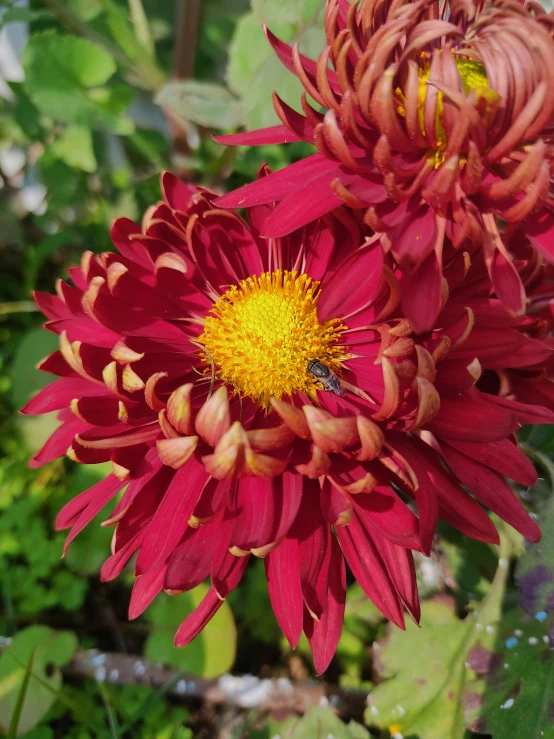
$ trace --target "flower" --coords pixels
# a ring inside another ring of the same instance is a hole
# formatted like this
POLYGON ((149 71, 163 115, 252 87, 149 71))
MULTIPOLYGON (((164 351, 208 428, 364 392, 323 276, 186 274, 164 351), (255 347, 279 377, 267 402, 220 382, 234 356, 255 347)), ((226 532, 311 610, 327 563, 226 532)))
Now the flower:
POLYGON ((146 212, 142 226, 120 218, 111 231, 118 253, 84 254, 80 266, 69 270, 73 285, 59 281, 56 296, 39 293, 35 297, 61 347, 41 364, 41 369, 59 376, 22 410, 29 415, 59 410, 60 426, 31 462, 36 467, 64 454, 81 463, 111 462, 113 473, 68 503, 57 518, 57 529, 70 528, 65 548, 105 506, 122 493, 103 526, 113 526, 112 554, 102 567, 102 579, 114 579, 136 552, 135 581, 128 615, 137 617, 160 591, 183 592, 211 577, 209 593, 177 631, 176 644, 186 644, 199 633, 243 576, 250 554, 264 558, 270 597, 278 622, 293 648, 304 630, 312 647, 317 671, 324 672, 335 650, 343 623, 346 560, 358 582, 387 618, 403 628, 405 608, 416 621, 420 617, 412 550, 429 553, 439 515, 469 537, 498 543, 497 530, 479 503, 463 487, 534 542, 541 534, 504 479, 505 475, 527 486, 537 480, 534 468, 512 439, 522 417, 538 415, 541 422, 554 420, 553 412, 493 395, 476 387, 483 371, 545 363, 553 350, 521 329, 525 318, 512 318, 497 300, 475 294, 480 268, 475 264, 469 283, 467 254, 446 266, 442 309, 435 329, 417 337, 399 309, 403 277, 390 255, 385 258, 377 236, 365 238, 359 222, 348 210, 323 218, 282 239, 261 239, 259 233, 272 208, 262 205, 248 210, 249 225, 234 213, 215 207, 212 193, 187 186, 167 172, 162 177, 164 201, 146 212))
POLYGON ((417 333, 431 329, 441 308, 441 267, 452 258, 452 249, 482 250, 494 292, 510 311, 523 316, 526 295, 499 229, 499 221, 522 223, 537 249, 554 260, 554 201, 552 195, 552 123, 554 112, 554 18, 534 3, 523 4, 501 0, 481 4, 467 0, 435 0, 382 4, 367 0, 360 3, 328 0, 325 18, 327 44, 316 64, 266 31, 269 41, 283 64, 298 77, 308 95, 327 112, 321 113, 302 96, 303 116, 274 95, 274 108, 283 125, 260 131, 219 137, 220 143, 254 145, 304 140, 317 147, 315 154, 280 171, 266 181, 249 184, 217 200, 222 208, 282 201, 267 221, 262 235, 279 237, 344 204, 363 213, 364 221, 377 233, 382 233, 384 249, 391 251, 418 298, 403 308, 417 333))

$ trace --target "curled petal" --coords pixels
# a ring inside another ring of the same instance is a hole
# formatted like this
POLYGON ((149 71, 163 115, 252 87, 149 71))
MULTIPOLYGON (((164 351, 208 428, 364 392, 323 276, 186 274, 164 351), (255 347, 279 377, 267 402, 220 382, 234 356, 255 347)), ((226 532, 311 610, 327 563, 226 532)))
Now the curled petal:
POLYGON ((359 440, 357 429, 356 417, 352 416, 350 417, 338 418, 327 412, 306 404, 303 408, 312 437, 315 443, 323 452, 327 453, 338 452, 344 448, 356 444, 359 440))
POLYGON ((395 412, 401 401, 401 390, 398 376, 392 363, 384 356, 382 359, 382 366, 384 386, 384 398, 380 410, 372 415, 373 419, 380 421, 391 417, 395 412))
POLYGON ((195 421, 196 432, 212 447, 216 447, 222 438, 230 430, 230 411, 227 391, 225 385, 222 385, 203 405, 198 414, 195 421))
POLYGON ((324 451, 314 444, 310 461, 307 463, 297 464, 296 469, 299 473, 311 479, 317 479, 323 475, 327 474, 330 470, 331 464, 329 457, 324 451))
POLYGON ((305 415, 301 410, 292 405, 272 396, 270 400, 272 406, 276 411, 288 427, 299 437, 305 439, 310 439, 311 433, 305 415))
MULTIPOLYGON (((203 457, 203 461, 209 473, 215 478, 219 480, 228 479, 239 476, 243 473, 245 458, 245 450, 249 447, 247 435, 241 424, 237 420, 221 437, 216 446, 213 454, 203 457)), ((225 392, 225 401, 227 396, 225 392)))
POLYGON ((372 460, 378 455, 382 448, 385 436, 382 428, 369 419, 362 415, 356 415, 357 429, 361 444, 361 448, 357 455, 358 461, 368 461, 372 460))
POLYGON ((440 396, 433 384, 424 378, 420 377, 416 377, 414 381, 417 388, 418 398, 418 407, 416 416, 413 422, 406 430, 410 431, 424 425, 433 419, 439 411, 440 407, 440 396))
POLYGON ((254 452, 247 446, 244 450, 244 474, 253 475, 257 477, 266 478, 276 477, 284 472, 288 465, 289 460, 288 456, 280 458, 254 452))
POLYGON ((189 437, 184 437, 170 438, 157 441, 157 447, 160 458, 164 464, 169 466, 174 469, 178 469, 183 466, 194 452, 198 443, 198 436, 191 436, 189 437))
POLYGON ((292 429, 285 423, 275 427, 264 429, 252 429, 247 432, 248 441, 253 449, 261 451, 269 451, 287 446, 293 440, 295 435, 292 429))
POLYGON ((194 386, 191 382, 181 386, 170 395, 167 404, 167 415, 168 419, 172 425, 179 433, 187 435, 192 434, 191 409, 191 394, 194 386))

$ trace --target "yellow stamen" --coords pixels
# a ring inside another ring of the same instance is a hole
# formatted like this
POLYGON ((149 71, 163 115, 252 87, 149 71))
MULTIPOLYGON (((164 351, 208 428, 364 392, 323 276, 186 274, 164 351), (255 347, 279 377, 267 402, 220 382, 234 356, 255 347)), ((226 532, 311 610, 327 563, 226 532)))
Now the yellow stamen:
MULTIPOLYGON (((475 104, 479 109, 486 124, 488 115, 499 96, 489 85, 484 66, 475 60, 466 58, 456 58, 455 63, 459 73, 464 91, 467 97, 473 90, 475 94, 475 104)), ((444 161, 444 152, 447 144, 447 140, 443 122, 443 93, 439 90, 437 97, 435 124, 435 130, 436 140, 434 146, 435 152, 435 167, 439 167, 444 161)), ((422 132, 425 136, 425 102, 428 89, 427 83, 429 79, 431 70, 430 65, 424 53, 421 62, 423 66, 419 73, 418 107, 419 123, 422 132)), ((401 116, 405 117, 405 109, 402 105, 396 109, 401 116)), ((398 89, 400 99, 404 100, 403 93, 398 89)))
POLYGON ((237 286, 232 286, 213 306, 204 323, 204 331, 197 341, 207 349, 215 364, 217 377, 234 387, 240 394, 250 396, 267 409, 271 395, 278 398, 301 391, 314 399, 316 389, 322 387, 308 370, 308 363, 316 358, 335 372, 341 368, 341 359, 346 359, 345 347, 338 344, 344 326, 336 318, 323 323, 319 322, 316 306, 319 292, 319 284, 306 275, 295 272, 278 270, 244 280, 237 286))

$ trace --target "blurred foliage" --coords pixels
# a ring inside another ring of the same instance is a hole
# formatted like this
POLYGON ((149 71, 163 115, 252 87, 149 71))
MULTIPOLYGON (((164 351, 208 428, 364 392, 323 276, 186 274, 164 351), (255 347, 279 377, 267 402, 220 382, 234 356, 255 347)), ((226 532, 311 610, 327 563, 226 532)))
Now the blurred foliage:
POLYGON ((232 612, 227 602, 223 603, 218 612, 194 641, 184 648, 178 648, 173 645, 175 632, 184 618, 198 606, 208 591, 208 585, 202 584, 190 591, 170 598, 157 598, 144 615, 152 626, 144 646, 144 655, 153 661, 175 666, 183 671, 191 672, 206 678, 215 677, 225 673, 231 669, 235 661, 236 630, 232 612))
MULTIPOLYGON (((277 60, 263 33, 262 21, 284 41, 298 40, 302 51, 312 57, 324 46, 321 0, 202 0, 200 25, 195 39, 177 24, 188 0, 0 0, 0 23, 13 60, 10 73, 0 64, 0 501, 0 635, 8 640, 0 645, 0 732, 29 739, 215 738, 229 717, 192 706, 186 710, 167 689, 112 685, 101 679, 76 680, 65 668, 77 648, 123 651, 208 678, 232 670, 295 680, 313 677, 308 642, 303 638, 294 657, 276 624, 267 592, 263 563, 257 560, 208 628, 186 649, 173 648, 173 631, 205 593, 205 585, 181 597, 160 596, 137 622, 126 621, 133 572, 129 567, 115 583, 99 583, 98 571, 109 550, 111 531, 101 527, 102 513, 73 543, 65 559, 60 559, 65 534, 53 531, 54 516, 71 497, 95 483, 107 469, 74 465, 65 459, 35 471, 26 464, 57 424, 55 414, 36 419, 18 416, 16 411, 51 378, 33 367, 56 346, 56 336, 43 330, 30 296, 33 289, 50 290, 85 250, 110 250, 109 228, 115 215, 136 218, 159 198, 158 173, 168 167, 186 179, 219 191, 251 181, 264 161, 276 170, 305 155, 311 148, 302 143, 282 147, 226 148, 211 140, 212 130, 277 124, 271 101, 272 90, 297 109, 301 85, 277 60), (189 80, 174 79, 175 45, 197 45, 189 80)), ((522 602, 508 564, 522 555, 522 541, 503 530, 503 551, 469 540, 444 525, 437 536, 431 560, 417 557, 417 576, 424 602, 421 630, 409 623, 405 633, 388 626, 357 584, 349 580, 344 632, 326 678, 344 688, 370 693, 364 723, 340 721, 331 707, 312 708, 304 717, 234 716, 232 736, 265 739, 403 737, 407 739, 463 739, 491 730, 495 737, 553 737, 551 624, 553 563, 549 546, 535 545, 521 558, 516 571, 522 602)), ((546 541, 554 536, 550 499, 554 434, 543 428, 524 432, 528 453, 547 476, 532 491, 518 491, 537 515, 546 517, 546 541)))
POLYGON ((21 734, 34 727, 47 712, 56 699, 56 695, 61 686, 62 678, 59 668, 69 661, 77 648, 77 638, 70 632, 54 632, 45 626, 33 626, 20 631, 0 657, 0 684, 3 688, 0 692, 0 725, 7 733, 11 728, 21 734))
POLYGON ((301 719, 290 718, 283 722, 270 721, 264 729, 251 732, 252 739, 273 739, 276 735, 284 739, 327 739, 331 736, 335 739, 370 739, 369 731, 360 724, 352 720, 346 724, 339 719, 331 708, 312 707, 301 719))

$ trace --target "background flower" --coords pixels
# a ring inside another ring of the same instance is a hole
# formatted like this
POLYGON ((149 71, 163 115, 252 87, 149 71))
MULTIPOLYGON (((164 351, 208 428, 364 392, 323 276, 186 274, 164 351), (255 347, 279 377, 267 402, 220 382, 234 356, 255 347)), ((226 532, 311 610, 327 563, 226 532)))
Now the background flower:
POLYGON ((328 0, 325 18, 327 45, 315 63, 267 32, 268 39, 282 63, 300 80, 306 91, 302 98, 302 116, 274 95, 274 108, 283 125, 260 131, 221 137, 217 140, 230 144, 255 145, 303 140, 317 146, 317 153, 273 175, 271 182, 250 184, 218 200, 221 206, 234 207, 268 202, 271 197, 282 201, 265 225, 263 235, 282 236, 343 204, 362 211, 366 223, 376 232, 383 233, 382 244, 394 257, 418 298, 403 306, 414 329, 419 332, 431 329, 441 308, 440 290, 442 267, 451 258, 445 251, 445 236, 455 249, 482 250, 493 289, 504 305, 518 316, 525 311, 525 294, 509 251, 499 231, 498 220, 520 223, 542 255, 552 259, 551 124, 554 107, 554 70, 553 19, 537 5, 513 3, 405 2, 386 5, 365 1, 360 4, 328 0), (323 114, 309 104, 306 94, 327 111, 323 114))

